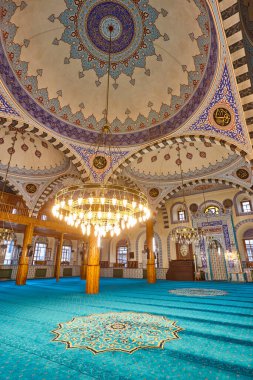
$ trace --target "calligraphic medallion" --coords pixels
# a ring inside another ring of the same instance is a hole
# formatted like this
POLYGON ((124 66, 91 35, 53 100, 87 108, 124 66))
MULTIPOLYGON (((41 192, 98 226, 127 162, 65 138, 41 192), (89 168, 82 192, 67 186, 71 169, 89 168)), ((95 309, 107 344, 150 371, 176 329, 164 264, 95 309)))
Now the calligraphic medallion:
POLYGON ((153 188, 149 190, 149 193, 150 197, 155 198, 159 195, 159 189, 155 188, 153 188))
POLYGON ((100 155, 96 156, 93 160, 93 165, 95 168, 100 170, 105 168, 107 164, 107 161, 105 157, 100 155))
POLYGON ((237 177, 244 180, 249 178, 249 173, 246 169, 242 168, 241 168, 237 170, 236 173, 237 177))
POLYGON ((34 184, 30 183, 26 185, 26 191, 31 194, 34 194, 37 190, 37 186, 34 184))
POLYGON ((230 124, 231 120, 231 114, 228 109, 227 109, 223 107, 217 107, 213 113, 213 118, 216 123, 217 124, 222 127, 226 127, 230 124))

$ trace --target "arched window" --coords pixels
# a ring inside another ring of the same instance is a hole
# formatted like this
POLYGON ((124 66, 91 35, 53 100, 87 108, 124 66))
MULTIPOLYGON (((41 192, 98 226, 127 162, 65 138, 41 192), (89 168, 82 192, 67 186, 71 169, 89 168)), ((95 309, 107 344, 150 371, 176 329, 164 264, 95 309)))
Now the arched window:
POLYGON ((48 239, 45 237, 36 237, 35 242, 34 249, 33 264, 44 264, 47 259, 48 243, 48 239))
POLYGON ((251 202, 250 200, 245 199, 241 201, 241 208, 243 213, 250 213, 252 211, 252 207, 251 202))
POLYGON ((122 240, 121 240, 117 243, 116 250, 116 261, 119 266, 125 267, 127 266, 128 250, 128 244, 126 239, 122 240))
POLYGON ((14 252, 14 240, 6 240, 5 239, 4 244, 6 247, 4 263, 4 265, 11 265, 12 263, 13 256, 14 252))
POLYGON ((209 205, 211 206, 206 207, 204 211, 207 214, 216 215, 214 214, 218 215, 219 213, 219 207, 218 207, 214 205, 209 205))
POLYGON ((171 221, 172 223, 176 223, 181 222, 179 223, 184 223, 188 221, 188 213, 186 205, 182 202, 178 202, 174 204, 173 204, 171 208, 171 221))
POLYGON ((245 248, 247 255, 247 260, 248 262, 253 264, 253 229, 249 229, 244 233, 243 238, 245 248))
POLYGON ((66 264, 70 264, 71 257, 72 253, 72 246, 71 241, 65 241, 63 242, 61 258, 61 262, 66 264))
POLYGON ((182 221, 181 222, 186 220, 185 210, 183 209, 179 209, 178 212, 178 221, 182 221))

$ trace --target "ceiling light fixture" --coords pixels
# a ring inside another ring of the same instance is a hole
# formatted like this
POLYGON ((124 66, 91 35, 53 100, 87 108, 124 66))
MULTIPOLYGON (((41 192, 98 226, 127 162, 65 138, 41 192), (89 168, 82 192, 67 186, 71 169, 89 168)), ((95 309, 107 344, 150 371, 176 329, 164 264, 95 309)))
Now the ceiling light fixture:
MULTIPOLYGON (((188 227, 182 226, 184 227, 179 227, 172 231, 172 237, 171 235, 172 240, 176 242, 176 243, 189 245, 190 244, 199 242, 204 236, 203 230, 200 228, 188 227)), ((180 171, 181 185, 182 190, 183 194, 183 205, 181 209, 179 210, 185 212, 185 216, 189 215, 189 212, 186 201, 184 187, 183 174, 181 157, 179 143, 178 145, 178 159, 180 171)), ((185 220, 182 220, 181 223, 185 222, 185 220)))
MULTIPOLYGON (((71 186, 63 189, 57 193, 52 211, 54 216, 70 225, 82 230, 83 234, 89 236, 93 227, 99 242, 101 237, 119 235, 122 230, 130 228, 134 226, 138 223, 145 222, 150 216, 150 212, 146 195, 139 191, 117 184, 108 183, 87 182, 80 186, 71 186)), ((113 30, 113 26, 109 24, 108 29, 110 35, 110 39, 108 61, 108 66, 106 98, 105 123, 99 138, 96 149, 96 153, 93 162, 93 166, 97 169, 104 169, 108 163, 106 156, 102 155, 100 149, 103 144, 106 150, 106 140, 107 142, 107 156, 109 156, 109 170, 112 170, 113 154, 108 143, 108 139, 110 132, 110 125, 108 120, 109 100, 110 71, 111 67, 111 38, 113 30)))

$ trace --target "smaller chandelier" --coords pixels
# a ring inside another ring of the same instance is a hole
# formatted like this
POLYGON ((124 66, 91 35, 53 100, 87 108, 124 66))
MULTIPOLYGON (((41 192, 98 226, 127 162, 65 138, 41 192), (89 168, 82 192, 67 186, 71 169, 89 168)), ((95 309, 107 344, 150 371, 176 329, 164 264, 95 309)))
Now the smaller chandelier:
POLYGON ((57 193, 52 211, 54 216, 61 220, 65 221, 69 225, 78 228, 80 227, 84 235, 90 236, 92 226, 96 237, 101 237, 119 235, 122 230, 133 227, 138 223, 144 222, 150 217, 150 213, 146 196, 142 193, 136 190, 117 185, 102 185, 95 183, 88 183, 81 186, 73 186, 65 188, 57 193))
POLYGON ((172 232, 172 240, 180 244, 185 244, 189 245, 190 244, 199 242, 200 240, 201 239, 205 237, 203 233, 202 229, 198 228, 185 227, 183 228, 177 228, 173 231, 172 232))
POLYGON ((14 233, 13 231, 6 228, 0 228, 0 242, 3 244, 5 244, 6 241, 10 241, 14 239, 14 233))

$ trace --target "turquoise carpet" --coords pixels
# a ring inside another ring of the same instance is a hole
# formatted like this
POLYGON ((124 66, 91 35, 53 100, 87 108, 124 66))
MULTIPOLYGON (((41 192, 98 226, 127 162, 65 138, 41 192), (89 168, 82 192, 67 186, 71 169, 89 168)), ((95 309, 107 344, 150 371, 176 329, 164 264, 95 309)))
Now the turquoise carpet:
POLYGON ((253 378, 253 284, 238 284, 209 282, 205 283, 177 282, 158 281, 155 285, 148 285, 145 280, 109 279, 101 279, 101 294, 94 296, 84 294, 85 282, 75 278, 63 279, 58 283, 53 280, 30 280, 25 287, 18 287, 11 281, 0 283, 0 379, 33 379, 37 380, 64 379, 139 379, 248 379, 253 378), (164 316, 174 321, 185 330, 179 332, 179 339, 165 343, 164 349, 151 349, 139 350, 131 354, 123 352, 107 352, 94 355, 91 351, 76 349, 66 349, 65 344, 51 341, 55 335, 51 333, 60 323, 69 321, 74 317, 111 312, 124 312, 126 311, 143 312, 164 316), (228 295, 205 297, 187 297, 169 293, 170 289, 191 288, 216 289, 226 291, 228 295))

